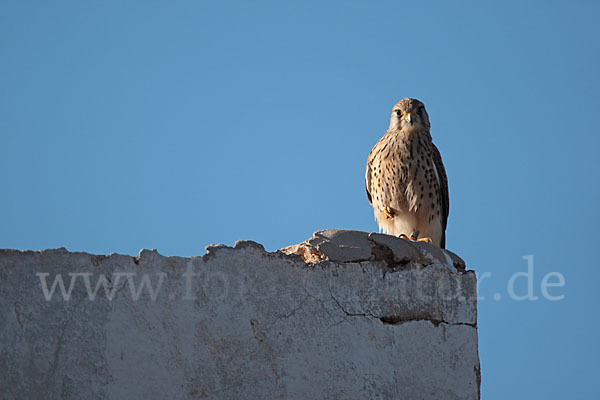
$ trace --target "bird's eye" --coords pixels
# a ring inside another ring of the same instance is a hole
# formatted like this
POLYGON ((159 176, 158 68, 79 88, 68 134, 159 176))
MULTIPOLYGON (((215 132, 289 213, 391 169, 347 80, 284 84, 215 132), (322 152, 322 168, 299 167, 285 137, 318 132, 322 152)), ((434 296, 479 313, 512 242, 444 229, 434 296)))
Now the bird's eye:
POLYGON ((402 111, 400 110, 396 110, 396 112, 397 116, 401 117, 402 115, 402 111))

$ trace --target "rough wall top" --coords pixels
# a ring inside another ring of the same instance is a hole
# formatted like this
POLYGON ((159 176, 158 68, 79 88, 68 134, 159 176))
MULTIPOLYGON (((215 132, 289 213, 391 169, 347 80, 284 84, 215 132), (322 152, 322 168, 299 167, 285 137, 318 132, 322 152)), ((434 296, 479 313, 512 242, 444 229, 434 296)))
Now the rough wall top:
MULTIPOLYGON (((206 246, 207 254, 201 258, 205 261, 214 260, 249 262, 257 257, 286 260, 291 267, 303 266, 314 270, 303 279, 305 292, 312 294, 310 286, 317 288, 320 296, 328 297, 329 291, 332 299, 339 300, 341 309, 348 315, 361 315, 376 318, 385 323, 399 324, 408 321, 423 320, 438 323, 477 326, 476 303, 476 278, 474 272, 465 269, 465 262, 452 252, 421 242, 416 243, 388 235, 358 231, 329 229, 314 233, 313 237, 297 245, 288 246, 274 253, 266 252, 263 246, 253 241, 237 241, 233 248, 222 244, 206 246)), ((262 263, 256 258, 255 264, 262 263)))
POLYGON ((314 233, 313 237, 300 244, 286 247, 280 250, 286 254, 299 254, 307 263, 314 264, 326 260, 338 262, 384 261, 388 267, 401 267, 411 262, 425 265, 432 264, 436 262, 449 267, 458 272, 465 272, 466 265, 462 259, 452 252, 423 242, 411 242, 388 235, 358 231, 329 229, 314 233))

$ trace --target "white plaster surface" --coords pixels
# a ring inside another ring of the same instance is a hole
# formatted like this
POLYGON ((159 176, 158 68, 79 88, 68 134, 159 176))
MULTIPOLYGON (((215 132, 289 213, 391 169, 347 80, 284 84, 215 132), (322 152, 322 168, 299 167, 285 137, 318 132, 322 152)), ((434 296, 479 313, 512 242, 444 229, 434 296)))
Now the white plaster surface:
POLYGON ((0 250, 0 399, 46 398, 67 399, 479 399, 479 363, 477 346, 476 277, 456 255, 425 244, 415 244, 387 236, 362 232, 329 230, 320 232, 306 242, 271 254, 254 242, 237 242, 235 247, 209 246, 205 257, 164 257, 153 251, 143 250, 138 257, 119 255, 102 256, 69 252, 64 249, 37 251, 0 250), (45 298, 39 273, 44 274, 49 289, 57 275, 62 276, 67 290, 73 277, 72 297, 65 301, 58 286, 49 302, 45 298), (107 277, 107 289, 115 288, 114 297, 109 301, 102 286, 91 301, 83 273, 94 290, 99 279, 107 277), (145 286, 136 301, 135 294, 144 278, 154 287, 154 297, 145 286))

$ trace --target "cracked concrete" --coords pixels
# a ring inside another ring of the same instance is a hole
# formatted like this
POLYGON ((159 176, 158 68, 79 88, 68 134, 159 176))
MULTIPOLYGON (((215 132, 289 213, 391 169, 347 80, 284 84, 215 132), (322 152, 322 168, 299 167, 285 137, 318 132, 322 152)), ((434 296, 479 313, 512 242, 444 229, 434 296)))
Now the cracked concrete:
POLYGON ((113 398, 230 399, 234 398, 345 399, 478 399, 480 375, 477 347, 476 276, 456 254, 422 243, 413 243, 385 235, 354 231, 327 230, 319 232, 303 243, 268 254, 260 244, 240 240, 233 248, 221 245, 209 246, 204 257, 163 257, 155 251, 144 250, 136 257, 113 254, 106 256, 72 253, 64 249, 40 251, 0 250, 0 361, 2 398, 113 398), (57 276, 62 276, 66 291, 74 278, 70 299, 63 299, 59 284, 48 301, 43 291, 40 273, 45 275, 49 291, 57 276), (111 301, 98 281, 101 275, 107 279, 109 289, 117 287, 111 301), (150 283, 156 295, 145 285, 137 297, 129 288, 150 283), (91 301, 88 290, 98 287, 95 299, 91 301), (89 273, 89 289, 80 273, 89 273), (118 274, 132 274, 117 283, 118 274))

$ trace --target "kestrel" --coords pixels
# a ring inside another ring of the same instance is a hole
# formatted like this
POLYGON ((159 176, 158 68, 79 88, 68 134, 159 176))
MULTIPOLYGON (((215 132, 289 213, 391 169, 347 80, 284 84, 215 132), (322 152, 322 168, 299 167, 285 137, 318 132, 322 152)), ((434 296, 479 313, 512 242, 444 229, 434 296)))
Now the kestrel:
POLYGON ((445 249, 445 232, 449 210, 448 181, 440 153, 432 141, 429 118, 423 103, 415 99, 405 98, 394 106, 389 127, 386 133, 375 145, 368 157, 365 180, 367 196, 374 209, 374 214, 381 231, 408 239, 429 242, 445 249))

